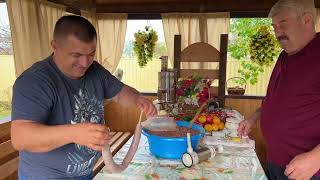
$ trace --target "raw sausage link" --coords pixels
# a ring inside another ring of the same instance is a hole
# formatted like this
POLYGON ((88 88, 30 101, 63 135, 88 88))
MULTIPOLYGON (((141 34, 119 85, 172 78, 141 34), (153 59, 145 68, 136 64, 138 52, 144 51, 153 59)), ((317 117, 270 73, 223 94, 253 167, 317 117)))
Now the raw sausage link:
POLYGON ((139 121, 135 129, 134 136, 129 149, 124 159, 120 165, 114 162, 109 144, 107 144, 102 152, 102 156, 105 164, 105 169, 110 173, 119 173, 126 169, 129 164, 133 158, 138 148, 139 143, 140 141, 142 128, 141 123, 141 116, 142 112, 141 112, 139 121))

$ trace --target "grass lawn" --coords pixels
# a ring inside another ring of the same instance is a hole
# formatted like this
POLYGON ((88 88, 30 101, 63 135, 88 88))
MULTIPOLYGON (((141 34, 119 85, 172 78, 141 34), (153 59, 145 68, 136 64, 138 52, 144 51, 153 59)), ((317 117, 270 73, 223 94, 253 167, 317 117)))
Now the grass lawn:
POLYGON ((0 111, 0 119, 2 119, 3 118, 11 115, 11 111, 0 111))

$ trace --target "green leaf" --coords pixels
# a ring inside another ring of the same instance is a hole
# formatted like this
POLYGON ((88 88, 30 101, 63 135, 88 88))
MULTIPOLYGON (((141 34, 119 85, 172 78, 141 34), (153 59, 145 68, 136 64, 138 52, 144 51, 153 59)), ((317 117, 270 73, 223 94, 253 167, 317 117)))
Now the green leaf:
POLYGON ((151 176, 149 174, 145 174, 144 177, 145 180, 152 180, 151 176))

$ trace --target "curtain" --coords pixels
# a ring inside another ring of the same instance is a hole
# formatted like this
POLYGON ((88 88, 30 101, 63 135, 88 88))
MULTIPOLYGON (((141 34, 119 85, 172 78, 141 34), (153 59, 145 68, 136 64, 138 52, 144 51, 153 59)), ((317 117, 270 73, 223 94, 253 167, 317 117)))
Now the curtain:
POLYGON ((205 14, 206 20, 206 26, 207 30, 206 31, 206 35, 207 41, 203 41, 208 43, 214 47, 219 51, 220 51, 220 35, 223 34, 227 34, 229 33, 230 17, 230 13, 207 13, 205 14))
POLYGON ((181 36, 181 49, 183 49, 189 45, 196 42, 200 42, 200 25, 199 27, 200 22, 199 15, 190 13, 169 13, 165 14, 162 14, 162 22, 166 45, 167 47, 169 60, 171 64, 173 64, 174 46, 174 35, 180 34, 181 36))
POLYGON ((318 7, 316 10, 316 17, 315 24, 316 32, 320 32, 320 10, 318 7))
POLYGON ((108 13, 104 14, 96 14, 97 20, 97 27, 98 39, 97 52, 96 54, 98 62, 111 72, 113 73, 116 69, 120 61, 121 56, 123 51, 126 33, 127 23, 127 14, 117 14, 108 13))
MULTIPOLYGON (((200 42, 205 42, 210 44, 220 51, 220 35, 229 32, 229 26, 230 16, 227 12, 225 13, 172 13, 162 14, 162 18, 163 26, 165 37, 166 45, 168 50, 168 54, 170 62, 173 63, 174 47, 174 34, 181 34, 181 48, 182 50, 189 45, 193 43, 200 42)), ((181 66, 184 68, 192 68, 190 64, 186 64, 181 66)))
POLYGON ((63 6, 54 5, 51 3, 32 0, 20 0, 18 1, 7 1, 7 5, 10 25, 12 37, 13 49, 15 65, 16 76, 18 77, 22 72, 28 68, 34 63, 48 56, 51 52, 50 43, 50 39, 53 32, 53 28, 55 23, 58 18, 64 15, 65 11, 65 7, 63 6))

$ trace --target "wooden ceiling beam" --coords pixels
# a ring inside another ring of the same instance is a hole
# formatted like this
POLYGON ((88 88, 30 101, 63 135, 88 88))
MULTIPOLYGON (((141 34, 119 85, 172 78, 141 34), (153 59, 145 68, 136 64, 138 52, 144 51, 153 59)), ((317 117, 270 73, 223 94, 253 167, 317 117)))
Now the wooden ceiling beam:
MULTIPOLYGON (((180 1, 163 3, 159 2, 149 3, 140 3, 132 1, 132 3, 102 4, 96 4, 96 9, 98 13, 126 13, 133 14, 137 13, 142 14, 146 13, 147 14, 157 13, 182 12, 191 12, 195 13, 202 12, 226 12, 224 11, 231 12, 261 12, 265 13, 269 11, 273 5, 278 0, 227 0, 229 1, 223 0, 206 0, 198 1, 196 0, 192 2, 182 2, 180 1)), ((315 0, 315 4, 317 8, 320 8, 320 0, 315 0)))
POLYGON ((195 2, 195 3, 166 3, 162 3, 157 2, 153 3, 145 3, 141 4, 133 3, 120 4, 112 5, 101 5, 97 4, 96 8, 96 12, 99 13, 126 13, 133 14, 138 13, 142 14, 147 13, 157 13, 155 14, 170 12, 199 12, 200 8, 199 3, 195 2))
MULTIPOLYGON (((235 6, 231 6, 227 8, 224 6, 217 4, 205 4, 201 6, 195 3, 184 4, 170 3, 168 4, 155 3, 151 4, 145 4, 137 6, 138 5, 126 4, 114 6, 112 5, 107 5, 101 6, 97 5, 96 10, 97 13, 127 13, 132 15, 137 14, 157 14, 175 12, 188 12, 197 13, 204 12, 202 13, 209 12, 231 12, 231 17, 267 17, 269 11, 269 7, 267 5, 265 8, 257 7, 248 8, 244 5, 239 7, 235 6)), ((270 7, 273 5, 271 3, 270 7)))
MULTIPOLYGON (((175 12, 190 12, 194 13, 205 12, 230 12, 236 16, 241 16, 248 17, 246 16, 261 17, 266 17, 269 11, 272 6, 277 0, 191 0, 159 0, 155 1, 147 0, 130 0, 125 1, 107 0, 47 0, 52 2, 65 5, 77 9, 94 9, 98 13, 127 13, 132 15, 137 14, 150 14, 148 15, 175 12)), ((320 0, 314 0, 316 8, 320 8, 320 0)), ((0 2, 5 2, 5 0, 0 0, 0 2)))

